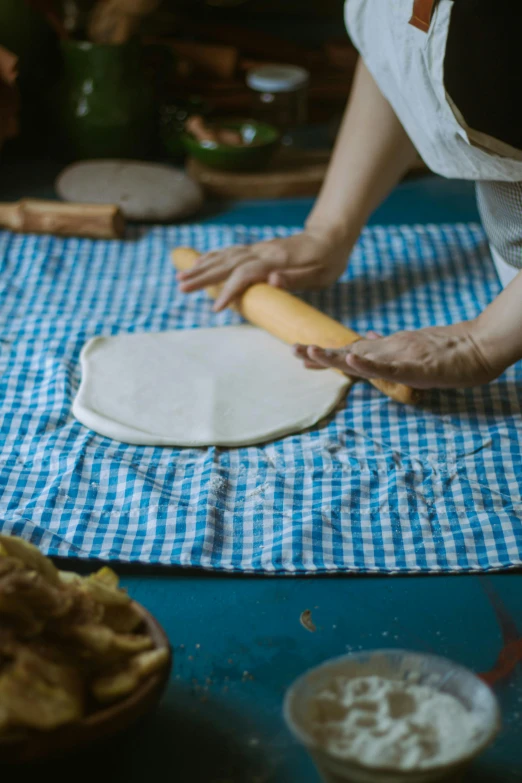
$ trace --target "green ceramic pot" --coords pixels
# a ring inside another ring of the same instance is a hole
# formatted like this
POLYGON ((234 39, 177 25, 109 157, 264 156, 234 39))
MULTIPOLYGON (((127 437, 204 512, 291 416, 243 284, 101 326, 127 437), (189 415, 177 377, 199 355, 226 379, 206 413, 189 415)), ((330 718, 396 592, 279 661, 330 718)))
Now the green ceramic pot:
POLYGON ((155 125, 155 113, 152 87, 147 79, 143 65, 141 47, 135 42, 122 45, 100 45, 82 41, 63 41, 62 45, 63 63, 63 77, 57 96, 58 135, 68 158, 139 158, 148 156, 153 140, 155 125))
POLYGON ((209 141, 199 141, 186 131, 182 136, 182 142, 189 155, 210 167, 223 170, 236 171, 245 171, 259 169, 268 164, 279 144, 280 138, 279 132, 274 126, 252 120, 240 119, 223 120, 213 125, 223 128, 239 131, 246 142, 244 146, 231 146, 209 141))

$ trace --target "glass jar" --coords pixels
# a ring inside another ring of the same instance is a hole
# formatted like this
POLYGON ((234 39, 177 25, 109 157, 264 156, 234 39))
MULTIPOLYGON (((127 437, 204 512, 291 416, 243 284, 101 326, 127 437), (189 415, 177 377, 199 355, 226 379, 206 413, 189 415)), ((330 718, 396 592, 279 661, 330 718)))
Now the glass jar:
POLYGON ((275 126, 284 134, 305 124, 307 119, 307 97, 309 74, 305 69, 297 66, 273 64, 259 67, 248 72, 246 79, 247 84, 252 91, 253 103, 253 114, 255 118, 275 126))

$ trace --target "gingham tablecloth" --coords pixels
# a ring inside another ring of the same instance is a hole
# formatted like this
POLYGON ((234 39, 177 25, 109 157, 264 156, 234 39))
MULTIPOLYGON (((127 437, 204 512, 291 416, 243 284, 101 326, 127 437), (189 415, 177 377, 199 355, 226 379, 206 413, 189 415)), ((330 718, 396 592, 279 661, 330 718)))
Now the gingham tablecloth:
MULTIPOLYGON (((402 408, 365 383, 354 386, 346 405, 322 427, 259 447, 232 449, 178 449, 128 446, 97 435, 72 419, 71 404, 80 382, 79 352, 92 335, 217 326, 238 322, 235 313, 214 314, 204 293, 185 298, 177 289, 168 254, 175 245, 192 245, 201 250, 288 234, 288 229, 197 226, 137 229, 123 243, 0 234, 0 524, 4 531, 23 535, 53 555, 190 566, 249 572, 440 572, 485 570, 520 566, 522 553, 521 366, 515 367, 488 387, 430 394, 423 408, 402 408)), ((373 328, 384 333, 474 317, 500 289, 480 226, 475 225, 367 228, 354 252, 347 275, 329 291, 311 296, 309 301, 360 332, 373 328)))

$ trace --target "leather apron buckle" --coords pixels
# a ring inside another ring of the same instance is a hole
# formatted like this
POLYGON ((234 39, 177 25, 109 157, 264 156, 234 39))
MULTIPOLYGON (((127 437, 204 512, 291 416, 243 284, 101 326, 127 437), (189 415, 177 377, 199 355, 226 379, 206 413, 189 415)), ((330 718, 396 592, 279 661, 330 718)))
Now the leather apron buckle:
POLYGON ((414 0, 412 16, 408 23, 426 33, 429 31, 432 16, 436 0, 414 0))

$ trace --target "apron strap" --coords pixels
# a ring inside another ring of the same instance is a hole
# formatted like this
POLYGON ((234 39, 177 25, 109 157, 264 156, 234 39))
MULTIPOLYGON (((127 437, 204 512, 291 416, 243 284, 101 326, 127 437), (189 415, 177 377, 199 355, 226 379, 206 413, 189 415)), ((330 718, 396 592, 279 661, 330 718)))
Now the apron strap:
POLYGON ((412 16, 408 23, 426 33, 429 31, 433 10, 437 0, 414 0, 412 16))

